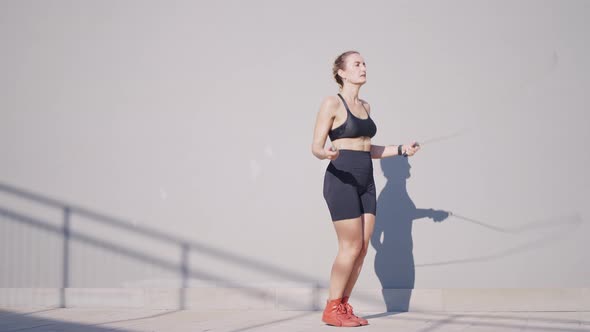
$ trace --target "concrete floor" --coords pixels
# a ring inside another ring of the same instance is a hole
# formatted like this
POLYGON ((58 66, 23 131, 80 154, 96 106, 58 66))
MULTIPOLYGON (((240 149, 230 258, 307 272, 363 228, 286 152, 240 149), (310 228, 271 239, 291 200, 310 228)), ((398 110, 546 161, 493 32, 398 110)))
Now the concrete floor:
MULTIPOLYGON (((190 310, 176 311, 151 310, 70 308, 62 309, 6 308, 0 310, 0 331, 42 331, 46 332, 69 331, 99 332, 112 331, 160 331, 164 332, 197 331, 207 332, 216 331, 324 331, 338 329, 324 324, 320 321, 321 311, 194 311, 190 310)), ((557 332, 580 331, 590 331, 590 312, 414 312, 392 313, 359 313, 359 315, 369 319, 370 326, 351 328, 360 331, 444 332, 449 331, 497 332, 514 331, 553 331, 557 332)))

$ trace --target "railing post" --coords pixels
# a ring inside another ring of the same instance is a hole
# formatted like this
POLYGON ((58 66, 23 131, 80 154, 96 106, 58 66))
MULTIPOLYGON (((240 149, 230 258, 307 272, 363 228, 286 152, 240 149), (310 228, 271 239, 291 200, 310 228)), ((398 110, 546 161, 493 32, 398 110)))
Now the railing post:
POLYGON ((188 268, 188 263, 190 246, 186 243, 181 243, 181 256, 180 269, 181 285, 179 297, 180 298, 179 309, 183 311, 186 307, 186 289, 188 286, 188 277, 189 273, 188 268))
POLYGON ((63 235, 63 247, 62 270, 62 283, 60 303, 60 307, 64 309, 67 305, 66 298, 66 290, 69 286, 69 253, 70 231, 70 223, 71 209, 66 205, 63 209, 63 227, 62 231, 63 235))

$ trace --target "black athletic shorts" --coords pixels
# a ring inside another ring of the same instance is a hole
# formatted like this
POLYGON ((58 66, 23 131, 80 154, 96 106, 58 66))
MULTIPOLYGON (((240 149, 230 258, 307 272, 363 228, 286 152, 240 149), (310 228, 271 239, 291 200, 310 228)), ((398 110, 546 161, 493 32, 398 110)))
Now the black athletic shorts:
POLYGON ((371 157, 369 151, 340 150, 339 157, 331 161, 326 170, 324 180, 323 195, 326 201, 331 215, 332 221, 355 218, 360 216, 365 213, 370 213, 376 216, 376 192, 373 174, 373 166, 371 157))

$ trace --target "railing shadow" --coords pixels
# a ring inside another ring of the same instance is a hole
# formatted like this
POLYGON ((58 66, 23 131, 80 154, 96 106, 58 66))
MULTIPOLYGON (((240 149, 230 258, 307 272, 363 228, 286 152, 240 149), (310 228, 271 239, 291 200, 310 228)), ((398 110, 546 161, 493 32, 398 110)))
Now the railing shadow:
MULTIPOLYGON (((313 291, 310 297, 314 304, 315 309, 319 309, 319 291, 326 285, 299 272, 282 268, 257 260, 205 245, 196 241, 169 234, 143 226, 139 227, 127 221, 96 212, 86 208, 70 204, 12 186, 0 182, 0 191, 14 196, 46 206, 58 209, 62 212, 62 223, 61 227, 53 225, 43 220, 0 206, 0 215, 14 221, 48 232, 59 235, 63 238, 62 251, 62 272, 59 307, 67 307, 68 303, 65 290, 70 287, 70 279, 71 241, 80 241, 97 248, 123 255, 141 262, 152 264, 177 273, 180 281, 180 293, 178 297, 178 309, 186 309, 186 291, 189 279, 193 278, 216 283, 222 282, 226 287, 233 287, 240 291, 259 298, 271 298, 275 295, 263 290, 250 287, 244 287, 238 282, 216 274, 190 267, 190 257, 196 253, 207 255, 247 270, 253 270, 301 283, 310 285, 313 291), (74 230, 71 225, 74 215, 94 220, 117 229, 144 236, 163 243, 176 246, 179 253, 178 263, 173 263, 165 259, 149 255, 138 250, 74 230)), ((286 299, 285 303, 297 306, 302 303, 286 299)))

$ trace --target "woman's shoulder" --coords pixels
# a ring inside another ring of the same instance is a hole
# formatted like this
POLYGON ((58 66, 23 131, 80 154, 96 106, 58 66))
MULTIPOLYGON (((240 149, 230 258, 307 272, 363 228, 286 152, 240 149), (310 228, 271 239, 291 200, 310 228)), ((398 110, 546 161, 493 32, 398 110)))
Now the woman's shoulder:
POLYGON ((334 115, 338 109, 339 108, 340 104, 338 97, 334 95, 330 95, 323 98, 320 108, 320 112, 325 112, 334 115))
POLYGON ((331 107, 338 107, 340 103, 339 98, 335 95, 330 95, 323 98, 322 105, 325 105, 331 107))

